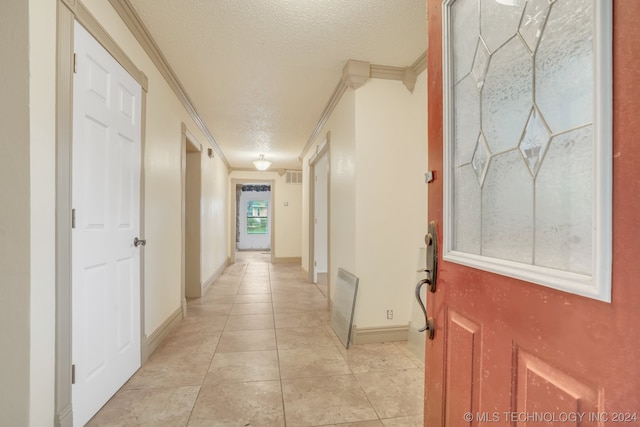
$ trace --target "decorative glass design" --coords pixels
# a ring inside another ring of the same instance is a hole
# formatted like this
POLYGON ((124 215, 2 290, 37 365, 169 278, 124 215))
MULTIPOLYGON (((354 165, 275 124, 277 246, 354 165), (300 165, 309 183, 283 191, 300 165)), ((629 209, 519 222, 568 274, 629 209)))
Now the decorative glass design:
POLYGON ((489 160, 488 150, 486 146, 486 141, 482 135, 480 135, 479 139, 478 139, 472 160, 471 164, 473 169, 480 184, 482 186, 484 179, 485 174, 488 166, 489 160))
POLYGON ((593 125, 553 137, 536 179, 535 210, 535 264, 547 267, 572 271, 589 275, 593 273, 592 251, 593 239, 591 231, 593 220, 593 188, 590 184, 593 176, 592 155, 593 125))
POLYGON ((476 83, 478 90, 480 90, 484 84, 490 57, 489 53, 482 39, 480 37, 478 41, 474 59, 471 73, 476 83))
POLYGON ((533 81, 532 58, 524 44, 518 37, 514 37, 494 53, 493 52, 481 96, 481 106, 482 130, 493 153, 496 153, 515 148, 518 144, 532 106, 533 94, 533 81))
POLYGON ((538 112, 534 108, 531 112, 519 149, 523 156, 533 176, 535 176, 550 139, 549 133, 538 112))
POLYGON ((478 0, 457 0, 452 6, 455 12, 452 22, 457 36, 453 42, 454 46, 453 53, 454 57, 453 60, 456 64, 455 71, 455 82, 459 81, 470 72, 471 66, 474 56, 474 52, 476 48, 475 42, 477 41, 479 33, 479 23, 477 19, 478 13, 478 0))
POLYGON ((464 0, 444 0, 445 167, 445 259, 603 300, 610 301, 610 213, 610 193, 602 193, 603 183, 611 180, 610 168, 611 156, 610 115, 603 109, 611 106, 610 83, 600 84, 593 76, 611 80, 610 57, 597 48, 605 45, 599 37, 610 40, 611 5, 597 0, 530 0, 526 1, 464 0), (605 253, 598 242, 609 242, 605 253))
POLYGON ((469 75, 456 85, 454 92, 455 100, 455 105, 462 105, 475 106, 475 108, 456 109, 454 112, 456 125, 455 132, 456 143, 455 164, 458 166, 469 163, 472 158, 480 131, 480 95, 478 90, 472 77, 469 75))
POLYGON ((553 133, 557 133, 591 123, 593 119, 594 103, 594 39, 592 18, 594 11, 592 2, 580 0, 563 0, 554 2, 536 52, 535 71, 536 78, 535 87, 535 101, 553 133))
POLYGON ((535 52, 539 40, 548 15, 549 10, 551 6, 549 0, 529 0, 526 4, 524 12, 519 29, 519 32, 525 42, 529 48, 531 52, 535 52))
POLYGON ((518 2, 510 7, 505 7, 505 5, 493 0, 489 1, 479 1, 480 5, 481 31, 483 39, 490 52, 494 52, 517 33, 523 14, 524 1, 518 2))

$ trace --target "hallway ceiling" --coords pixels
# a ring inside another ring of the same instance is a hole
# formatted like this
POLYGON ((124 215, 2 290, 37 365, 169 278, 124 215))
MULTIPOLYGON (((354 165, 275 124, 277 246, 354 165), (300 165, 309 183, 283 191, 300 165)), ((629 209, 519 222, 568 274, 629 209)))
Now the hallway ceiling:
POLYGON ((223 152, 232 168, 253 168, 251 162, 261 154, 274 163, 271 168, 302 169, 298 159, 318 122, 339 80, 346 61, 352 59, 367 61, 375 64, 404 67, 413 64, 426 50, 426 0, 129 0, 181 83, 199 115, 223 152))

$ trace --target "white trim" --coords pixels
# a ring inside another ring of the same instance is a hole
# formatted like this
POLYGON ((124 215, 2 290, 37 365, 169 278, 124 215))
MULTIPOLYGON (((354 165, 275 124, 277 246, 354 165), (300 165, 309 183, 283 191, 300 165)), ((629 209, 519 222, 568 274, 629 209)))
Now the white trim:
MULTIPOLYGON (((426 70, 427 61, 426 60, 427 53, 425 50, 410 67, 399 67, 379 65, 374 64, 370 66, 370 78, 397 80, 402 81, 410 92, 412 92, 418 75, 426 70)), ((341 78, 338 83, 324 109, 319 120, 307 141, 297 160, 301 162, 327 122, 348 87, 343 78, 341 78)))
POLYGON ((444 152, 443 167, 444 171, 443 256, 444 260, 538 284, 551 288, 611 303, 612 241, 612 55, 612 3, 593 0, 594 8, 594 162, 593 242, 592 251, 593 276, 570 273, 559 270, 465 253, 451 250, 453 246, 452 237, 453 213, 451 207, 453 168, 451 146, 447 143, 453 136, 453 117, 454 103, 450 89, 452 82, 451 75, 452 52, 448 43, 451 26, 450 6, 456 0, 444 0, 443 7, 443 110, 444 152))
POLYGON ((146 363, 151 355, 162 343, 165 339, 183 319, 182 306, 173 312, 152 334, 147 337, 145 335, 142 345, 142 366, 146 363))
POLYGON ((158 70, 165 79, 195 123, 205 136, 211 146, 218 154, 220 158, 229 170, 230 165, 214 137, 199 114, 178 78, 133 7, 128 0, 108 0, 112 6, 148 55, 158 70))
POLYGON ((230 253, 229 262, 231 264, 235 263, 236 243, 237 215, 238 215, 236 203, 236 185, 241 184, 266 184, 271 186, 271 195, 270 202, 272 207, 271 212, 271 219, 270 262, 274 263, 276 259, 276 241, 275 237, 276 229, 276 222, 275 220, 277 211, 274 203, 276 195, 276 179, 259 179, 237 178, 232 178, 230 182, 230 191, 229 196, 232 197, 229 208, 231 213, 230 220, 231 227, 229 235, 229 249, 230 253))
POLYGON ((310 166, 314 166, 321 157, 328 151, 330 139, 330 130, 326 134, 325 139, 316 147, 316 151, 310 157, 308 162, 310 166))
POLYGON ((390 342, 405 341, 408 339, 409 329, 408 323, 407 325, 384 327, 357 328, 354 324, 352 331, 351 343, 355 345, 377 343, 390 342))
POLYGON ((613 156, 612 126, 613 118, 612 106, 613 102, 613 82, 612 59, 613 31, 612 2, 594 0, 595 14, 594 39, 594 71, 595 89, 594 112, 594 143, 596 147, 594 170, 595 180, 594 219, 597 229, 594 235, 594 244, 593 261, 594 269, 593 278, 600 291, 602 298, 596 298, 611 303, 612 259, 613 246, 612 237, 612 212, 613 174, 612 170, 613 156))

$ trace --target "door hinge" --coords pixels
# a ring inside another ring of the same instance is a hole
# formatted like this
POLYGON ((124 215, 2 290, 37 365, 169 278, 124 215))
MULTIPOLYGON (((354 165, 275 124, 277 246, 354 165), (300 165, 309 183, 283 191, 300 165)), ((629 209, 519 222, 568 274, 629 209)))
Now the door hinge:
POLYGON ((75 384, 75 364, 72 364, 71 371, 71 384, 75 384))
POLYGON ((73 72, 74 74, 77 73, 77 55, 75 52, 73 55, 73 72))
POLYGON ((76 210, 74 209, 72 209, 71 214, 71 228, 74 229, 76 228, 76 210))

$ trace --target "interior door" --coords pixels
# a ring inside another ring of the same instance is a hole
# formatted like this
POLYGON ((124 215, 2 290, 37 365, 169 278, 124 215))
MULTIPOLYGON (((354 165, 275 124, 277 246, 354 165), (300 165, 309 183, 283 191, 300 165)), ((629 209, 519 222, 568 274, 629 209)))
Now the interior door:
MULTIPOLYGON (((437 223, 439 256, 436 293, 428 293, 427 309, 435 324, 435 336, 426 344, 425 389, 425 426, 571 425, 575 426, 640 425, 640 362, 637 356, 640 349, 640 328, 638 320, 640 263, 635 259, 640 250, 639 238, 640 182, 637 178, 637 165, 640 160, 640 146, 634 142, 640 131, 637 113, 640 108, 640 90, 637 81, 637 59, 640 54, 640 2, 613 2, 613 214, 611 303, 604 302, 442 259, 443 252, 445 212, 444 197, 447 186, 445 179, 443 117, 443 1, 428 0, 428 119, 429 169, 434 171, 435 180, 429 184, 429 219, 437 223)), ((483 0, 468 3, 490 6, 510 4, 514 7, 544 6, 563 7, 570 3, 578 14, 587 2, 557 0, 553 2, 514 2, 483 0)), ((450 225, 449 232, 459 232, 464 223, 450 225)), ((559 193, 567 184, 559 180, 556 188, 559 193)), ((533 13, 523 19, 536 19, 533 13)), ((510 82, 503 81, 505 92, 510 82)), ((514 198, 514 205, 522 202, 514 198)))
POLYGON ((74 76, 74 108, 72 200, 74 212, 72 236, 72 355, 75 372, 72 393, 74 425, 84 425, 131 376, 140 367, 140 248, 134 244, 140 229, 141 109, 141 87, 135 81, 82 26, 76 23, 74 41, 77 70, 74 76))

